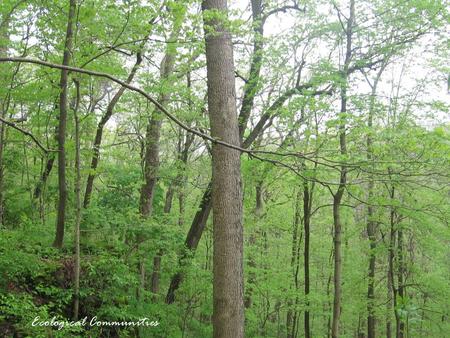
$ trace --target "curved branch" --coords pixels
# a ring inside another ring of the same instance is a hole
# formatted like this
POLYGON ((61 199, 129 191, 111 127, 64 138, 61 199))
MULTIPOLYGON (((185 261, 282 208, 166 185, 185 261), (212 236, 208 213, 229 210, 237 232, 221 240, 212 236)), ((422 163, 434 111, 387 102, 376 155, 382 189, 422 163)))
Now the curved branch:
POLYGON ((53 152, 57 152, 59 150, 54 150, 45 148, 34 135, 27 131, 19 127, 14 123, 10 121, 8 121, 0 117, 0 122, 1 122, 15 129, 31 138, 40 149, 45 153, 53 152))

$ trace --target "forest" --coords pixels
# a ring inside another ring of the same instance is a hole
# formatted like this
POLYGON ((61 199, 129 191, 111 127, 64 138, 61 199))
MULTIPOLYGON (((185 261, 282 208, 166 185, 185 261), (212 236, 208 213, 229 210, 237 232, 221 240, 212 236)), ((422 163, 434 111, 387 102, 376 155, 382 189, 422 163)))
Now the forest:
POLYGON ((450 2, 441 0, 0 0, 0 337, 170 337, 177 338, 340 337, 371 338, 450 337, 450 2))

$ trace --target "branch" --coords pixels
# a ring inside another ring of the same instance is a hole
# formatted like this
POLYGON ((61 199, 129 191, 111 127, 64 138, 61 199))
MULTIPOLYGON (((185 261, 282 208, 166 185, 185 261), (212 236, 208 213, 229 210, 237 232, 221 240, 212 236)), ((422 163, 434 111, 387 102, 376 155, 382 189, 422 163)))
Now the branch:
POLYGON ((298 3, 294 3, 294 5, 287 5, 277 8, 275 8, 269 11, 263 15, 262 20, 264 22, 272 15, 282 12, 285 13, 289 10, 293 10, 301 12, 305 12, 305 9, 299 7, 298 3))
MULTIPOLYGON (((275 155, 279 155, 276 153, 261 151, 249 150, 236 145, 225 142, 214 138, 204 133, 190 127, 185 124, 174 115, 171 113, 158 102, 143 90, 137 87, 131 85, 109 74, 75 67, 52 63, 34 59, 14 57, 0 57, 0 62, 10 62, 27 63, 40 65, 55 69, 66 70, 77 73, 106 78, 120 85, 125 88, 138 93, 143 96, 172 121, 183 129, 206 140, 212 142, 210 143, 221 145, 247 154, 264 153, 269 153, 275 155)), ((302 154, 297 154, 298 156, 302 154)))
POLYGON ((43 152, 47 154, 47 153, 52 152, 56 152, 59 150, 53 150, 45 148, 34 135, 27 131, 19 127, 14 123, 10 121, 8 121, 0 117, 0 122, 1 122, 9 126, 30 137, 43 152))
MULTIPOLYGON (((77 73, 106 78, 120 85, 125 88, 138 93, 142 95, 158 109, 164 115, 180 127, 188 132, 193 134, 216 145, 221 145, 247 154, 259 160, 264 161, 287 168, 299 175, 298 171, 286 164, 273 160, 257 156, 256 154, 272 155, 285 157, 290 156, 298 158, 302 158, 309 161, 316 162, 315 160, 308 158, 305 154, 299 153, 282 153, 260 150, 254 150, 246 149, 246 144, 252 135, 249 136, 244 143, 244 147, 228 143, 214 138, 209 135, 188 126, 171 113, 158 102, 143 90, 117 78, 109 74, 70 66, 62 65, 34 59, 16 57, 0 57, 0 62, 6 62, 27 63, 40 65, 55 69, 59 69, 66 70, 77 73)), ((278 108, 283 104, 286 99, 295 94, 300 93, 304 90, 311 88, 311 84, 306 84, 294 89, 290 95, 283 95, 283 100, 276 101, 272 107, 273 109, 278 108)), ((33 138, 42 150, 46 150, 30 133, 18 129, 33 138)), ((313 92, 316 94, 329 94, 331 89, 313 92)), ((269 117, 272 110, 269 109, 269 117)), ((318 182, 322 184, 323 182, 318 182)))

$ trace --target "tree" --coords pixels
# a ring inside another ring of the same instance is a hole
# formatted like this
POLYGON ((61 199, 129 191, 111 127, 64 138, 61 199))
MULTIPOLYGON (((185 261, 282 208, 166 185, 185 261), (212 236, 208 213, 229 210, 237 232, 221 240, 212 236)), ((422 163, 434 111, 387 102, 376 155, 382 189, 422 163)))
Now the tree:
MULTIPOLYGON (((65 225, 65 220, 67 196, 66 175, 66 154, 65 150, 66 132, 68 109, 68 80, 69 70, 61 70, 61 74, 59 86, 60 91, 59 98, 59 113, 58 136, 58 183, 59 191, 58 204, 55 239, 52 245, 57 248, 61 248, 63 244, 65 225)), ((70 64, 73 40, 73 27, 75 23, 76 4, 76 0, 69 0, 69 7, 66 36, 65 36, 63 59, 62 64, 67 66, 70 64)))
POLYGON ((0 10, 0 36, 0 108, 2 133, 0 157, 2 217, 0 240, 0 336, 132 336, 183 337, 234 336, 300 337, 333 336, 442 337, 449 331, 448 243, 449 163, 446 37, 448 11, 443 1, 362 1, 333 2, 252 0, 247 3, 212 0, 201 3, 193 1, 76 1, 69 65, 60 60, 68 29, 68 1, 2 0, 0 10), (62 70, 67 72, 65 154, 66 200, 64 250, 49 247, 54 240, 59 198, 57 151, 62 70), (144 317, 161 322, 155 327, 110 326, 30 326, 36 317, 48 322, 54 317, 63 322, 85 317, 118 323, 144 317), (92 185, 85 209, 80 189, 92 185), (161 290, 168 290, 165 302, 160 301, 161 290), (33 197, 37 187, 39 200, 33 197))
MULTIPOLYGON (((244 337, 243 273, 243 239, 242 216, 242 201, 240 163, 240 155, 239 151, 212 143, 212 196, 214 249, 213 264, 213 326, 214 337, 244 337)), ((227 29, 227 0, 205 0, 202 5, 205 25, 205 35, 208 85, 208 109, 212 137, 236 145, 240 145, 236 105, 233 51, 231 36, 227 29)))

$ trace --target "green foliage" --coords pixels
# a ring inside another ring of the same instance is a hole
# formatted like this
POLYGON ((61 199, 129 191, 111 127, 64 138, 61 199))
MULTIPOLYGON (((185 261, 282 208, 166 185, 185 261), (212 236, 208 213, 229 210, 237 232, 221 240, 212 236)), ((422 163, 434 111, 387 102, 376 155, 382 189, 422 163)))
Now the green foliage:
MULTIPOLYGON (((333 201, 344 167, 347 175, 340 212, 342 227, 342 294, 341 337, 359 336, 367 330, 368 305, 373 304, 377 336, 384 336, 388 321, 395 330, 395 314, 406 324, 409 337, 446 337, 450 331, 448 319, 449 299, 449 195, 450 142, 448 90, 448 10, 445 1, 423 0, 402 1, 394 0, 356 1, 356 24, 352 32, 352 52, 347 76, 343 64, 347 39, 348 2, 336 1, 262 1, 263 34, 253 32, 262 21, 253 22, 250 7, 242 1, 229 1, 229 12, 210 10, 201 14, 199 1, 78 0, 71 65, 127 80, 139 51, 143 60, 131 84, 155 98, 170 97, 165 107, 178 119, 194 130, 210 134, 204 37, 214 35, 207 23, 218 22, 233 35, 237 106, 240 110, 244 91, 253 88, 253 104, 244 133, 246 139, 261 120, 265 123, 250 149, 264 152, 241 156, 244 230, 245 333, 247 337, 282 337, 293 329, 288 317, 294 316, 296 336, 303 336, 303 315, 310 310, 313 337, 328 336, 333 304, 333 201), (311 197, 310 252, 310 293, 305 295, 305 188, 311 197), (368 268, 370 256, 375 256, 374 301, 368 301, 368 268), (169 78, 161 79, 163 55, 174 56, 174 72, 169 78), (258 48, 260 74, 250 74, 253 52, 258 48), (375 224, 375 248, 369 246, 368 223, 375 224), (339 152, 345 126, 346 155, 339 152), (399 297, 400 281, 403 277, 404 297, 399 297), (343 98, 348 109, 341 113, 343 98)), ((139 210, 145 150, 154 140, 145 138, 150 117, 159 116, 155 107, 141 95, 125 90, 104 127, 98 167, 91 170, 94 136, 107 108, 120 87, 106 78, 69 72, 69 107, 66 147, 68 195, 64 246, 60 251, 52 247, 58 195, 56 127, 58 123, 60 70, 31 64, 0 63, 0 115, 36 137, 50 151, 45 155, 28 135, 2 124, 0 163, 0 337, 134 337, 152 337, 212 337, 214 221, 207 221, 196 250, 186 250, 185 241, 211 177, 211 145, 162 116, 157 166, 151 218, 142 217, 139 210), (97 318, 103 321, 135 321, 144 317, 161 322, 158 327, 146 328, 82 326, 47 327, 31 325, 34 319, 67 321, 72 318, 74 291, 75 160, 74 113, 77 93, 73 79, 80 81, 79 105, 82 200, 88 174, 96 176, 90 204, 81 210, 80 318, 97 318), (174 304, 166 305, 164 300, 173 276, 183 275, 174 304), (152 293, 152 278, 159 276, 159 292, 152 293), (162 256, 159 271, 154 265, 156 255, 162 256), (44 183, 40 183, 50 162, 51 170, 44 183), (36 187, 43 188, 36 199, 36 187)), ((0 55, 27 57, 61 64, 67 25, 68 0, 4 1, 0 1, 0 55)))

